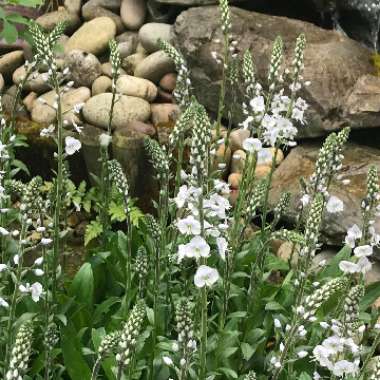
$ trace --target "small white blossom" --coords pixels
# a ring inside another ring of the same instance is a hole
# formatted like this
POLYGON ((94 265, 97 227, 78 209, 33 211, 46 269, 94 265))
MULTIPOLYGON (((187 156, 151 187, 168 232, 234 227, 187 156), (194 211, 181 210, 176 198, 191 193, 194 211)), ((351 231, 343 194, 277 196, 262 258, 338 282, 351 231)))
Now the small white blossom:
POLYGON ((65 139, 65 151, 67 155, 72 155, 74 154, 81 149, 81 142, 77 139, 70 136, 67 136, 65 139))
POLYGON ((342 201, 342 200, 335 196, 331 196, 328 201, 326 207, 327 211, 330 213, 338 213, 343 211, 344 209, 344 205, 342 201))
POLYGON ((219 274, 217 270, 213 268, 209 267, 205 265, 201 265, 197 270, 195 275, 194 278, 194 283, 198 288, 202 288, 205 286, 211 287, 214 283, 218 281, 219 277, 219 274))

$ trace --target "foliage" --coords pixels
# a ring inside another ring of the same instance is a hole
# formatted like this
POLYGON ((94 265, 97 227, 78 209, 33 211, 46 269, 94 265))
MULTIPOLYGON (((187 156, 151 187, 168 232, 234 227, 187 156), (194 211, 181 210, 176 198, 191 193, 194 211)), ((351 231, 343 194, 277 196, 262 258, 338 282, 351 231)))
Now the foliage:
POLYGON ((0 7, 0 22, 2 25, 2 29, 0 33, 0 38, 3 38, 10 44, 14 43, 17 39, 19 35, 19 32, 16 26, 22 24, 25 25, 29 25, 29 20, 25 17, 24 17, 19 14, 6 12, 3 6, 10 5, 15 5, 27 7, 34 8, 43 4, 44 0, 6 0, 5 3, 3 2, 0 7))

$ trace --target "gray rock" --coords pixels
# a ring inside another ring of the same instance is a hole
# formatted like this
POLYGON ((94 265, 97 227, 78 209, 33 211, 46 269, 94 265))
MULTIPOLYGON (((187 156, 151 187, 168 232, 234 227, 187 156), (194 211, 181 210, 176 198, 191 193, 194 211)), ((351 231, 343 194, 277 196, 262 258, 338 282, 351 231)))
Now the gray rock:
POLYGON ((85 23, 70 37, 65 46, 65 52, 68 53, 73 50, 78 49, 97 55, 103 53, 108 47, 109 42, 116 34, 116 26, 112 19, 108 17, 99 17, 85 23))
MULTIPOLYGON (((40 94, 50 90, 51 88, 47 80, 48 78, 47 73, 42 73, 36 72, 31 74, 29 78, 24 85, 24 89, 28 91, 32 91, 40 94)), ((24 80, 26 74, 26 70, 24 65, 14 71, 12 77, 14 83, 18 85, 24 80)))
POLYGON ((133 54, 134 54, 136 45, 135 47, 131 42, 122 42, 118 44, 118 48, 120 53, 120 57, 123 58, 125 58, 133 54))
MULTIPOLYGON (((361 202, 366 193, 366 179, 368 170, 371 165, 376 165, 380 170, 380 150, 354 144, 348 144, 344 152, 343 169, 342 173, 344 179, 350 179, 350 184, 345 186, 340 182, 332 182, 329 193, 336 196, 342 200, 344 204, 344 208, 343 212, 335 214, 325 213, 325 215, 322 227, 322 232, 324 241, 332 245, 341 245, 348 228, 354 224, 361 225, 362 221, 361 202)), ((294 148, 276 170, 273 177, 272 188, 270 192, 270 205, 276 205, 283 191, 289 191, 292 195, 292 200, 290 209, 287 213, 286 218, 289 222, 294 222, 297 214, 298 216, 298 206, 300 201, 301 191, 299 180, 301 178, 309 178, 314 171, 316 159, 320 148, 320 144, 307 144, 294 148)), ((378 233, 380 230, 380 220, 377 220, 374 226, 378 233)))
MULTIPOLYGON (((89 174, 93 174, 99 177, 101 173, 100 147, 99 136, 105 131, 102 129, 89 124, 84 124, 83 127, 82 132, 79 136, 82 146, 83 155, 86 167, 89 174)), ((93 181, 93 176, 89 175, 90 181, 94 182, 93 181)), ((95 182, 91 184, 95 186, 95 182)))
POLYGON ((71 50, 66 56, 65 62, 67 67, 69 68, 72 80, 74 80, 76 86, 85 86, 90 88, 95 79, 99 77, 102 73, 101 65, 99 61, 95 55, 87 53, 81 50, 71 50))
POLYGON ((107 76, 100 76, 93 82, 92 87, 92 96, 94 96, 102 93, 111 92, 112 86, 112 80, 107 76))
POLYGON ((155 84, 148 80, 127 75, 121 75, 116 83, 116 88, 117 92, 122 94, 136 97, 141 98, 149 102, 151 102, 156 98, 157 94, 157 88, 155 84))
POLYGON ((82 16, 85 21, 89 21, 96 18, 101 17, 108 17, 113 20, 116 26, 116 30, 117 34, 118 34, 122 33, 125 29, 124 25, 119 15, 115 14, 111 10, 104 8, 100 6, 94 5, 90 2, 87 2, 82 8, 82 16))
POLYGON ((0 56, 0 74, 7 78, 11 76, 14 70, 15 70, 24 63, 24 54, 22 50, 17 50, 0 56))
POLYGON ((34 105, 34 102, 37 100, 38 96, 38 94, 34 92, 31 92, 23 99, 23 103, 26 108, 29 112, 33 112, 32 111, 34 105))
POLYGON ((81 9, 82 3, 82 1, 80 0, 65 0, 64 3, 65 8, 70 12, 73 13, 79 14, 81 9))
POLYGON ((77 29, 81 23, 79 16, 75 13, 70 12, 63 7, 60 7, 57 11, 49 12, 44 14, 36 19, 36 22, 47 31, 52 31, 57 24, 61 22, 65 22, 65 33, 71 33, 77 29))
POLYGON ((162 51, 158 51, 151 54, 139 63, 137 65, 135 69, 134 75, 143 78, 148 79, 155 83, 159 82, 165 74, 172 72, 176 69, 173 61, 162 51))
MULTIPOLYGON (((309 124, 314 135, 323 134, 330 130, 339 128, 346 122, 342 116, 346 94, 351 91, 359 76, 374 72, 371 63, 371 52, 356 42, 347 38, 336 32, 322 29, 306 22, 252 12, 232 7, 231 12, 232 26, 232 35, 236 42, 241 55, 248 47, 253 53, 259 79, 265 84, 269 60, 275 36, 282 36, 285 46, 285 59, 288 65, 292 59, 295 40, 299 34, 305 33, 307 42, 305 53, 305 65, 304 78, 312 84, 303 91, 302 95, 311 106, 307 118, 309 124)), ((215 17, 218 11, 217 7, 198 7, 184 11, 177 19, 173 29, 173 42, 182 53, 187 61, 192 73, 192 83, 198 98, 209 110, 216 111, 218 107, 218 102, 222 69, 213 58, 211 53, 215 51, 221 54, 222 48, 221 44, 216 43, 215 39, 222 39, 219 21, 219 17, 215 17)), ((227 92, 226 104, 232 101, 230 94, 231 90, 227 92)), ((235 123, 241 122, 242 117, 238 115, 234 118, 235 123)))
MULTIPOLYGON (((124 95, 120 95, 115 104, 112 124, 112 128, 123 128, 131 121, 135 120, 144 122, 148 120, 150 116, 150 107, 149 103, 142 99, 124 95)), ((105 93, 94 96, 86 102, 83 108, 83 115, 86 121, 91 124, 102 128, 107 129, 109 121, 109 114, 111 106, 112 94, 108 93, 105 93)))
MULTIPOLYGON (((62 100, 62 106, 63 118, 65 122, 65 125, 69 126, 73 124, 73 120, 77 123, 81 123, 79 116, 74 111, 74 106, 85 102, 90 98, 91 94, 90 90, 85 87, 79 87, 81 88, 72 89, 64 93, 61 98, 62 100)), ((56 120, 56 112, 53 106, 56 100, 56 91, 51 91, 41 96, 34 102, 31 114, 32 120, 40 124, 49 125, 56 120)))
POLYGON ((159 50, 158 40, 161 39, 165 41, 170 42, 171 25, 163 23, 147 23, 140 28, 139 33, 139 40, 142 45, 147 52, 151 53, 159 50))
POLYGON ((122 0, 120 11, 120 15, 122 19, 124 24, 128 29, 133 30, 137 30, 143 25, 146 15, 147 8, 146 7, 146 0, 122 0))

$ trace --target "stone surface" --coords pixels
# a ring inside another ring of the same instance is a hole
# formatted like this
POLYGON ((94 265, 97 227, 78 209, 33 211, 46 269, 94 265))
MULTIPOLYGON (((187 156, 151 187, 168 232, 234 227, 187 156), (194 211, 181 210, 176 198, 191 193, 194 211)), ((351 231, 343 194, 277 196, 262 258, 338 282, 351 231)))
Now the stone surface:
POLYGON ((380 77, 369 75, 364 75, 359 78, 352 91, 348 96, 344 106, 345 116, 350 125, 358 128, 365 127, 380 127, 380 77))
MULTIPOLYGON (((151 112, 149 103, 142 99, 125 95, 121 95, 115 104, 112 124, 112 128, 123 128, 131 121, 135 120, 144 122, 149 119, 151 112)), ((109 120, 109 114, 111 106, 112 94, 110 93, 105 93, 94 96, 86 102, 83 108, 83 116, 88 123, 101 128, 107 129, 109 120)))
POLYGON ((112 150, 114 158, 118 160, 122 166, 126 174, 130 188, 131 197, 138 197, 137 205, 145 211, 152 210, 152 199, 155 199, 157 194, 157 183, 154 179, 153 170, 144 145, 144 140, 148 135, 128 129, 124 128, 115 131, 112 142, 112 150))
POLYGON ((153 125, 139 121, 135 121, 137 120, 129 122, 126 126, 125 129, 145 134, 150 136, 154 136, 156 133, 156 131, 153 125))
POLYGON ((93 82, 92 87, 92 96, 94 96, 102 93, 111 92, 112 86, 112 80, 107 76, 100 76, 93 82))
POLYGON ((80 10, 81 10, 82 2, 81 0, 65 0, 64 3, 65 8, 70 12, 79 14, 80 10))
MULTIPOLYGON (((311 81, 311 85, 303 90, 302 96, 310 103, 310 108, 307 117, 310 128, 305 130, 310 135, 322 135, 325 131, 340 128, 346 120, 342 120, 342 111, 346 94, 350 92, 360 76, 373 72, 373 67, 370 62, 371 52, 360 44, 334 31, 325 30, 303 21, 251 12, 232 7, 231 11, 232 23, 232 36, 236 40, 239 54, 241 54, 248 48, 252 51, 257 68, 258 77, 263 80, 266 76, 269 59, 275 37, 279 35, 283 38, 285 46, 285 59, 287 63, 291 62, 295 40, 300 33, 305 33, 307 42, 305 53, 305 67, 304 78, 311 81)), ((200 8, 192 8, 180 14, 173 28, 173 42, 183 54, 190 68, 196 95, 202 104, 212 111, 216 111, 222 68, 212 57, 211 52, 221 52, 222 45, 216 43, 214 39, 222 39, 219 23, 219 18, 214 16, 218 13, 217 7, 204 7, 200 8)), ((228 90, 226 104, 231 100, 228 90)), ((234 121, 240 121, 241 117, 237 116, 234 121)))
MULTIPOLYGON (((77 123, 81 122, 77 114, 74 113, 73 108, 74 106, 85 102, 90 98, 91 94, 90 90, 85 87, 81 87, 69 90, 69 91, 62 94, 62 107, 63 117, 67 124, 65 125, 72 125, 73 120, 77 123)), ((56 120, 56 112, 53 106, 56 100, 56 91, 51 91, 39 97, 33 104, 31 115, 32 120, 38 123, 49 125, 56 120)))
POLYGON ((151 53, 159 50, 158 40, 161 39, 165 41, 170 42, 171 25, 163 23, 147 23, 140 28, 139 33, 139 40, 141 44, 148 53, 151 53))
POLYGON ((0 74, 2 74, 4 78, 5 77, 9 77, 12 75, 13 71, 23 64, 24 60, 24 54, 22 50, 17 50, 0 56, 0 74))
POLYGON ((120 55, 121 58, 125 58, 131 55, 135 52, 135 46, 132 44, 126 41, 127 42, 122 42, 118 44, 118 47, 120 55))
POLYGON ((113 38, 116 34, 116 26, 112 19, 108 17, 99 17, 83 24, 69 39, 65 47, 65 52, 67 53, 75 49, 79 49, 96 55, 102 53, 107 49, 109 40, 113 38))
POLYGON ((0 92, 2 92, 4 87, 4 79, 2 74, 0 72, 0 92))
MULTIPOLYGON (((218 0, 154 0, 158 3, 168 4, 172 4, 181 5, 190 6, 207 5, 218 4, 218 0)), ((238 2, 233 0, 229 2, 231 3, 238 2)))
MULTIPOLYGON (((27 91, 31 91, 35 92, 39 94, 49 91, 51 89, 47 81, 47 73, 40 73, 32 73, 29 78, 25 83, 24 88, 27 91)), ((12 77, 14 83, 17 84, 21 83, 24 79, 26 74, 26 70, 24 65, 14 71, 12 77)))
POLYGON ((165 91, 160 88, 158 88, 157 97, 155 101, 157 103, 173 103, 173 95, 170 93, 165 91))
POLYGON ((126 73, 130 75, 133 75, 135 71, 137 66, 146 58, 146 55, 142 53, 136 53, 127 57, 122 60, 122 66, 126 73))
POLYGON ((44 14, 36 19, 36 22, 47 31, 52 31, 57 24, 61 22, 65 22, 65 33, 71 33, 76 30, 79 26, 81 22, 78 15, 75 13, 70 12, 66 9, 64 7, 60 7, 57 11, 49 12, 44 14))
POLYGON ((138 97, 146 100, 152 102, 156 98, 157 94, 157 88, 154 83, 148 80, 127 75, 121 75, 116 83, 116 88, 117 92, 126 95, 138 97))
POLYGON ((163 51, 158 51, 151 54, 147 57, 137 64, 134 74, 135 76, 151 80, 152 82, 157 83, 161 80, 164 75, 168 73, 173 72, 175 68, 174 63, 163 51))
POLYGON ((23 103, 26 108, 29 112, 31 112, 33 108, 35 100, 38 98, 38 94, 34 92, 31 92, 23 99, 23 103))
POLYGON ((91 88, 93 82, 97 78, 102 74, 102 68, 100 63, 96 56, 92 54, 87 53, 84 51, 75 49, 70 51, 66 56, 65 61, 67 67, 69 68, 71 77, 74 82, 76 86, 85 86, 91 88))
POLYGON ((120 16, 114 13, 110 10, 102 7, 100 6, 94 5, 90 2, 85 4, 82 8, 82 16, 85 21, 89 21, 96 18, 101 17, 107 17, 113 20, 116 26, 116 30, 117 34, 118 34, 122 33, 125 29, 125 27, 122 21, 120 16))
POLYGON ((126 27, 131 30, 137 30, 143 25, 146 15, 147 10, 145 1, 137 0, 122 0, 120 11, 121 18, 125 26, 126 27))
POLYGON ((86 3, 91 3, 91 5, 95 6, 99 6, 104 8, 109 9, 116 13, 120 13, 119 12, 121 4, 121 0, 91 0, 86 3))
POLYGON ((162 89, 169 92, 173 92, 176 86, 177 74, 175 73, 168 73, 160 80, 159 85, 162 89))
MULTIPOLYGON (((370 164, 376 165, 380 170, 380 150, 354 144, 348 144, 344 152, 345 157, 342 169, 343 179, 348 179, 351 181, 349 185, 345 186, 340 182, 333 182, 329 193, 338 197, 344 202, 344 209, 343 213, 333 214, 326 213, 322 227, 323 240, 334 245, 341 245, 348 228, 354 224, 361 225, 361 211, 360 207, 361 201, 366 192, 366 177, 370 164)), ((314 170, 315 164, 320 144, 306 144, 293 149, 290 153, 276 170, 273 177, 272 188, 270 192, 270 204, 275 205, 279 199, 283 191, 289 191, 292 195, 292 199, 291 206, 286 219, 290 222, 294 222, 300 199, 300 188, 299 179, 302 178, 308 179, 314 170)), ((374 226, 379 233, 380 230, 380 222, 378 219, 374 226)))
POLYGON ((161 104, 153 104, 151 105, 152 119, 153 125, 158 126, 156 125, 165 124, 169 124, 177 119, 179 115, 180 111, 178 106, 174 104, 167 104, 163 103, 161 104))
MULTIPOLYGON (((101 64, 102 74, 111 78, 112 78, 112 66, 110 62, 106 62, 106 63, 101 64)), ((120 70, 119 74, 121 75, 125 75, 126 73, 123 68, 120 68, 120 70)))

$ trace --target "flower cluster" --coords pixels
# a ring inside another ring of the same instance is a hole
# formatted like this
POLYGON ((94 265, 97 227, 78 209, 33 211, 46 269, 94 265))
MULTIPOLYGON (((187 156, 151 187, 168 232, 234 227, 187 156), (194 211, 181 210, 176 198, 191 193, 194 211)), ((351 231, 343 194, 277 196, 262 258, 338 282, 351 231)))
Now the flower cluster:
POLYGON ((32 346, 33 330, 33 323, 29 321, 22 324, 19 329, 16 335, 15 341, 12 349, 10 362, 9 364, 9 368, 5 376, 5 380, 19 380, 23 379, 26 373, 28 366, 29 359, 31 355, 32 346))
POLYGON ((118 343, 118 352, 116 358, 120 372, 126 367, 130 364, 137 341, 141 331, 145 316, 145 303, 142 299, 136 303, 131 313, 121 332, 120 337, 118 343))

